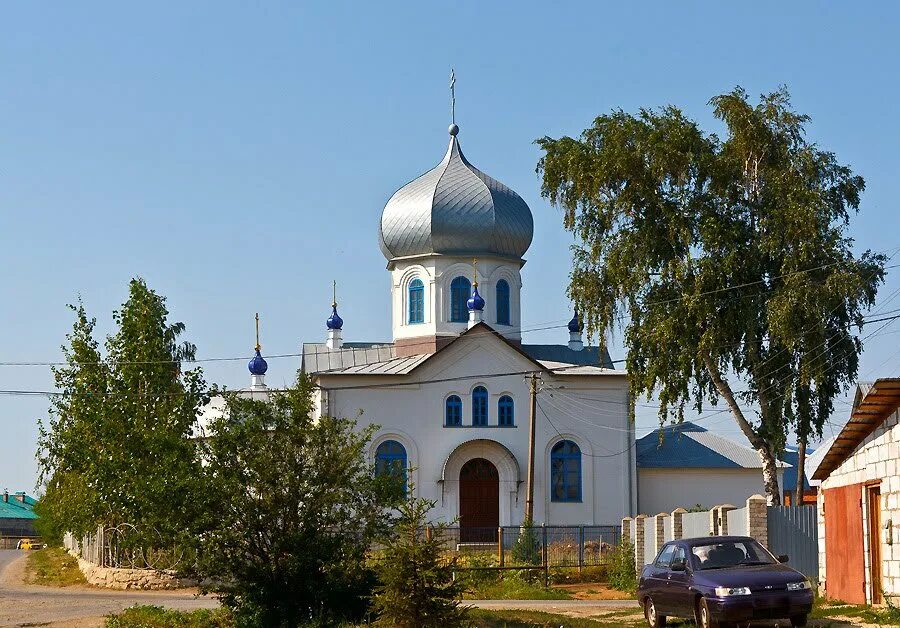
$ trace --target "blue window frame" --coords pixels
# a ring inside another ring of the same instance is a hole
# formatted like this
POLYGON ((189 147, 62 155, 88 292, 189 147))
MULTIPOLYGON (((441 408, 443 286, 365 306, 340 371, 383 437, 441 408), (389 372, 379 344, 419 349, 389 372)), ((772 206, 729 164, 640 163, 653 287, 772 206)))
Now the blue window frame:
POLYGON ((551 451, 551 502, 582 502, 582 496, 581 452, 577 444, 569 440, 563 440, 554 445, 551 451))
POLYGON ((456 395, 452 395, 447 398, 445 404, 445 426, 462 426, 462 403, 460 397, 456 395))
POLYGON ((394 440, 387 440, 378 445, 375 454, 375 472, 376 476, 383 475, 392 475, 403 478, 405 488, 406 483, 407 465, 407 454, 405 449, 402 444, 394 440))
POLYGON ((488 392, 484 386, 477 386, 472 392, 472 426, 488 426, 488 392))
POLYGON ((410 282, 408 290, 408 322, 412 324, 424 323, 424 287, 423 282, 419 279, 415 279, 410 282))
POLYGON ((470 296, 472 290, 471 283, 466 277, 460 276, 452 280, 450 288, 451 304, 450 318, 451 322, 467 322, 468 318, 468 312, 466 303, 470 296))
POLYGON ((514 426, 514 403, 512 397, 505 395, 500 397, 498 404, 498 424, 501 426, 514 426))
POLYGON ((497 282, 496 289, 496 310, 497 324, 510 325, 510 291, 509 284, 502 279, 497 282))

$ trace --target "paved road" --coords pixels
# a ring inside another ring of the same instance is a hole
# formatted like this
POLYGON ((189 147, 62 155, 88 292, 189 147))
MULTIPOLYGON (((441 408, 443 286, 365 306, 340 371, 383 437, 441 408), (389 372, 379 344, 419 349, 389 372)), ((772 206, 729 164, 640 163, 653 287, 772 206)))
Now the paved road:
POLYGON ((60 627, 93 626, 102 625, 102 616, 138 604, 150 604, 185 610, 217 607, 217 600, 207 597, 199 597, 190 592, 147 592, 115 591, 81 586, 58 588, 21 584, 21 575, 25 558, 25 552, 13 550, 0 550, 0 626, 43 625, 47 624, 60 627))

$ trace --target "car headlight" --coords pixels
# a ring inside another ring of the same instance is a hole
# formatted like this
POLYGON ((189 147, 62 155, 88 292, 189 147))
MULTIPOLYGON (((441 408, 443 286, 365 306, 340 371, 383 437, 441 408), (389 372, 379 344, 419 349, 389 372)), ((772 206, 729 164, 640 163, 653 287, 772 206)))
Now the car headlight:
POLYGON ((721 597, 740 596, 751 595, 751 590, 747 587, 716 587, 715 592, 716 596, 721 597))
POLYGON ((811 583, 807 580, 799 582, 787 583, 787 591, 796 591, 807 590, 811 588, 811 583))

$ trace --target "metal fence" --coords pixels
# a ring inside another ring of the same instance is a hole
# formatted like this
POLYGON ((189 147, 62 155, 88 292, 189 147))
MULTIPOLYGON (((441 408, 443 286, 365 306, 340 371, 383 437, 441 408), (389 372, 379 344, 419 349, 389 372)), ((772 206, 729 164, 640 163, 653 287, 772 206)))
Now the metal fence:
POLYGON ((786 554, 789 558, 788 564, 810 578, 818 579, 818 547, 817 508, 814 504, 804 506, 772 506, 767 509, 768 547, 776 555, 786 554))
POLYGON ((65 534, 63 540, 64 547, 75 552, 84 559, 98 566, 137 569, 148 569, 162 571, 173 570, 184 564, 186 558, 184 548, 174 544, 156 543, 149 543, 147 538, 154 538, 128 523, 114 527, 98 527, 96 533, 77 538, 70 533, 65 534))
POLYGON ((445 529, 444 537, 447 550, 459 554, 459 571, 468 569, 589 567, 607 565, 611 560, 611 552, 621 542, 620 526, 540 526, 527 528, 518 526, 491 528, 465 528, 453 527, 445 529))
POLYGON ((745 536, 749 535, 747 513, 747 507, 736 509, 726 512, 727 526, 727 534, 734 536, 745 536))

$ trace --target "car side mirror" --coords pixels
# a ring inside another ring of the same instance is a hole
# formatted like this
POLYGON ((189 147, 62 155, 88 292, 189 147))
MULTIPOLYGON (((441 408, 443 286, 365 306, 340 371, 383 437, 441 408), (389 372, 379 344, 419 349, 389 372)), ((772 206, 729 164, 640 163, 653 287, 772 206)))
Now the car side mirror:
POLYGON ((686 570, 686 562, 682 559, 683 560, 674 561, 670 566, 670 570, 677 571, 681 572, 686 570))
POLYGON ((780 563, 787 563, 789 560, 789 556, 785 554, 781 555, 780 554, 777 558, 780 563))

